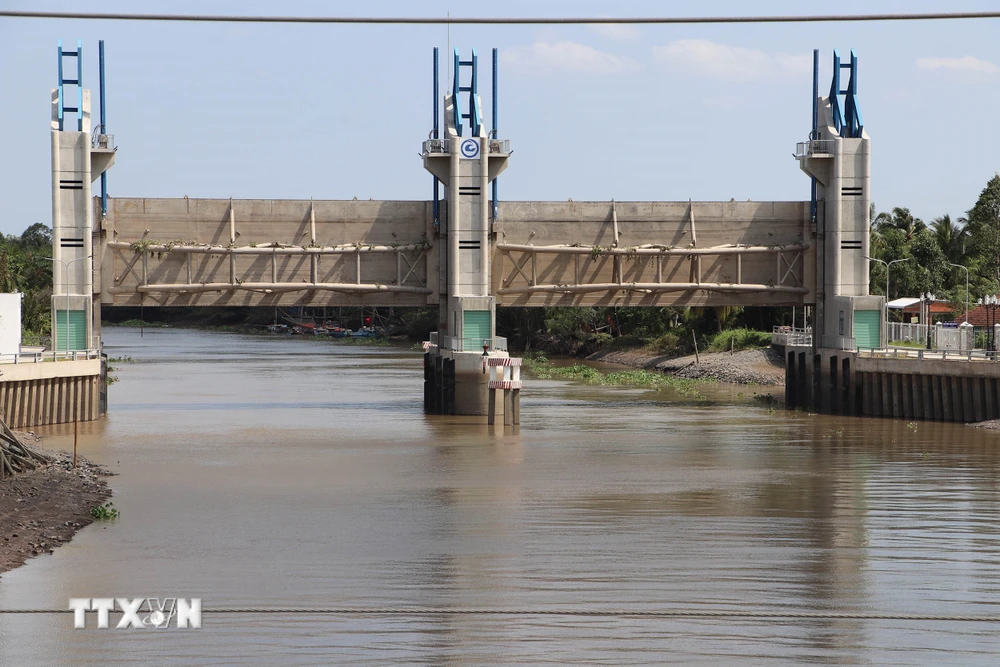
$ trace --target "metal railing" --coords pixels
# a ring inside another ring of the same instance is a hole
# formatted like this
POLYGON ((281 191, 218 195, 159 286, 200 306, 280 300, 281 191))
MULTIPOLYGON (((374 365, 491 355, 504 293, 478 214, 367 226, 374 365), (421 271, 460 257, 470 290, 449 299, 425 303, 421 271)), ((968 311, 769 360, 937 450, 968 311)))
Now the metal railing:
POLYGON ((795 156, 798 158, 803 157, 823 155, 823 156, 832 155, 834 150, 834 140, 824 139, 814 139, 796 143, 795 156))
MULTIPOLYGON (((477 339, 476 341, 454 337, 444 336, 440 336, 439 332, 431 332, 429 343, 432 345, 442 346, 446 349, 454 351, 471 351, 482 352, 482 341, 477 339)), ((490 351, 508 351, 508 342, 505 337, 498 336, 491 338, 490 351)))
POLYGON ((428 139, 422 143, 422 152, 424 155, 431 154, 445 154, 450 152, 450 147, 451 141, 448 139, 428 139))
POLYGON ((877 349, 862 349, 857 351, 857 356, 862 358, 926 360, 965 361, 974 361, 995 363, 999 360, 997 351, 981 350, 968 350, 964 351, 950 350, 929 350, 918 348, 879 348, 877 349))
POLYGON ((800 328, 789 326, 774 326, 772 332, 772 344, 776 345, 793 346, 812 346, 813 342, 813 334, 812 327, 800 328))
POLYGON ((55 352, 51 351, 22 353, 4 355, 0 355, 0 364, 25 364, 58 361, 74 361, 95 359, 100 358, 101 353, 100 349, 89 349, 87 350, 65 351, 55 352))
POLYGON ((496 139, 491 139, 489 142, 489 154, 509 154, 510 150, 509 146, 510 142, 506 139, 502 140, 496 139))
POLYGON ((92 139, 92 147, 94 148, 112 150, 116 149, 114 135, 112 134, 95 134, 92 139))
POLYGON ((887 340, 891 341, 914 342, 926 342, 928 325, 924 324, 907 323, 899 322, 889 322, 887 326, 887 340))
POLYGON ((967 351, 976 348, 974 328, 970 326, 948 327, 938 324, 931 326, 925 324, 894 322, 889 322, 886 329, 888 345, 891 346, 895 343, 909 343, 922 345, 926 344, 929 334, 931 349, 947 349, 955 351, 967 351))
MULTIPOLYGON (((427 139, 422 144, 422 154, 426 155, 433 154, 447 154, 451 152, 452 139, 427 139)), ((490 154, 510 154, 510 143, 509 139, 489 139, 488 144, 490 154)))

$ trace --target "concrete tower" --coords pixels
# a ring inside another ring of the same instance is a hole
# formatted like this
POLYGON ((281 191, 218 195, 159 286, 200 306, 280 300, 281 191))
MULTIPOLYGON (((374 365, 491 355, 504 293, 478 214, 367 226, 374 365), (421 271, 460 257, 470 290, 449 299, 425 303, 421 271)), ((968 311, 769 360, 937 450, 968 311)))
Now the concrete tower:
POLYGON ((64 51, 60 41, 58 49, 58 87, 52 90, 51 138, 52 160, 53 291, 52 304, 53 349, 57 351, 83 350, 95 347, 93 311, 93 256, 94 208, 92 202, 92 183, 114 164, 115 152, 112 138, 104 132, 103 123, 92 136, 91 129, 91 92, 82 87, 82 45, 78 42, 76 51, 64 51), (64 78, 64 61, 75 57, 75 78, 64 78))
MULTIPOLYGON (((828 97, 814 96, 814 114, 813 131, 808 142, 799 145, 797 153, 801 168, 814 179, 813 207, 817 236, 823 254, 817 256, 817 296, 814 333, 815 347, 839 350, 880 346, 883 298, 869 296, 869 228, 871 147, 857 104, 857 56, 852 50, 849 64, 841 62, 838 53, 834 52, 833 80, 828 97), (850 70, 846 89, 841 88, 841 69, 850 70)), ((818 85, 818 51, 814 59, 814 90, 818 85)))
MULTIPOLYGON (((442 278, 439 325, 436 354, 454 365, 454 414, 478 415, 487 413, 487 377, 483 371, 483 356, 507 356, 505 350, 495 349, 495 299, 491 294, 491 261, 495 240, 492 227, 495 210, 489 194, 490 183, 505 169, 509 154, 508 141, 496 139, 496 57, 494 51, 494 129, 489 133, 482 120, 481 103, 477 88, 477 56, 474 50, 470 61, 461 61, 456 48, 452 92, 444 97, 444 135, 439 137, 437 110, 432 138, 423 144, 423 165, 445 186, 446 216, 440 216, 439 243, 442 278), (460 85, 460 75, 464 67, 472 71, 470 85, 460 85)), ((435 108, 437 100, 437 63, 435 58, 435 108)))

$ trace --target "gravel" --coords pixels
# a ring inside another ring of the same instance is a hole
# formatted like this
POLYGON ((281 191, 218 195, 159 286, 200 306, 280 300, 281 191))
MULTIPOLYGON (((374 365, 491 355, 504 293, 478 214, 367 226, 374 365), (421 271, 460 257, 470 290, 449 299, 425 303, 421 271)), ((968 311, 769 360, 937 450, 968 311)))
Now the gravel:
POLYGON ((709 379, 725 383, 779 386, 784 384, 785 374, 781 354, 772 348, 764 348, 738 351, 731 355, 727 352, 702 354, 697 358, 693 355, 669 359, 652 355, 641 349, 605 351, 590 355, 589 359, 660 371, 682 378, 697 379, 709 379))

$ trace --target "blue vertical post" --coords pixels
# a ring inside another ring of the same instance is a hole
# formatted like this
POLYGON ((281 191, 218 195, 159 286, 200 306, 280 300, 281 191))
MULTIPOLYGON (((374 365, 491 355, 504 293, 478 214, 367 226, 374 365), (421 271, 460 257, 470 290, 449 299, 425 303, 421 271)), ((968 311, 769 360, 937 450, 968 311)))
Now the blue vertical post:
POLYGON ((61 132, 63 129, 64 110, 63 87, 63 54, 62 43, 61 39, 57 41, 57 112, 58 128, 61 132))
MULTIPOLYGON (((104 40, 99 40, 99 92, 100 114, 100 133, 107 134, 106 117, 105 74, 105 61, 104 40)), ((106 172, 102 172, 101 177, 101 200, 102 214, 107 216, 107 177, 106 172)))
MULTIPOLYGON (((432 134, 435 139, 440 138, 439 133, 439 51, 438 47, 434 47, 433 52, 433 127, 432 134)), ((440 213, 439 184, 438 180, 436 176, 432 176, 433 182, 433 223, 435 230, 439 229, 440 213)))
MULTIPOLYGON (((498 136, 498 52, 497 48, 492 48, 492 112, 491 116, 492 132, 492 138, 497 140, 498 136)), ((497 180, 495 177, 492 183, 492 215, 495 221, 498 216, 498 189, 497 180)))
MULTIPOLYGON (((819 50, 814 48, 813 57, 813 79, 812 102, 812 130, 810 136, 810 140, 818 138, 818 102, 819 80, 819 50)), ((813 176, 811 179, 811 221, 815 224, 817 216, 817 193, 816 180, 813 176)))
POLYGON ((433 53, 433 138, 439 138, 439 48, 434 46, 433 53))
POLYGON ((83 131, 83 93, 82 70, 82 39, 78 39, 77 48, 77 81, 76 81, 78 96, 77 104, 78 126, 78 131, 83 131))
POLYGON ((476 49, 473 47, 472 54, 471 67, 472 71, 471 76, 470 105, 470 124, 472 131, 472 136, 478 137, 480 133, 480 119, 478 114, 479 108, 477 104, 476 97, 478 94, 478 58, 476 49))
POLYGON ((460 138, 462 135, 462 126, 461 122, 462 118, 460 107, 460 88, 459 84, 460 68, 460 58, 457 46, 454 51, 454 73, 452 98, 454 121, 456 132, 460 138))

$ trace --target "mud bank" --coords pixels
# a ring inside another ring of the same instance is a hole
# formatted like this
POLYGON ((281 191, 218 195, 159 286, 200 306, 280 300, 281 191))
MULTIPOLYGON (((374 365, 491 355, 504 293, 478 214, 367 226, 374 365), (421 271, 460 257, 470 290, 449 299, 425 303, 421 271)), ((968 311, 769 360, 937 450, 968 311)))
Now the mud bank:
MULTIPOLYGON (((28 558, 52 552, 55 548, 69 541, 78 530, 94 521, 90 509, 107 501, 112 495, 105 480, 112 473, 104 468, 79 457, 77 469, 72 468, 72 455, 62 452, 44 450, 45 454, 53 458, 52 462, 38 469, 0 479, 0 574, 22 565, 28 558)), ((37 449, 38 440, 32 434, 18 433, 18 437, 28 446, 37 449)))

